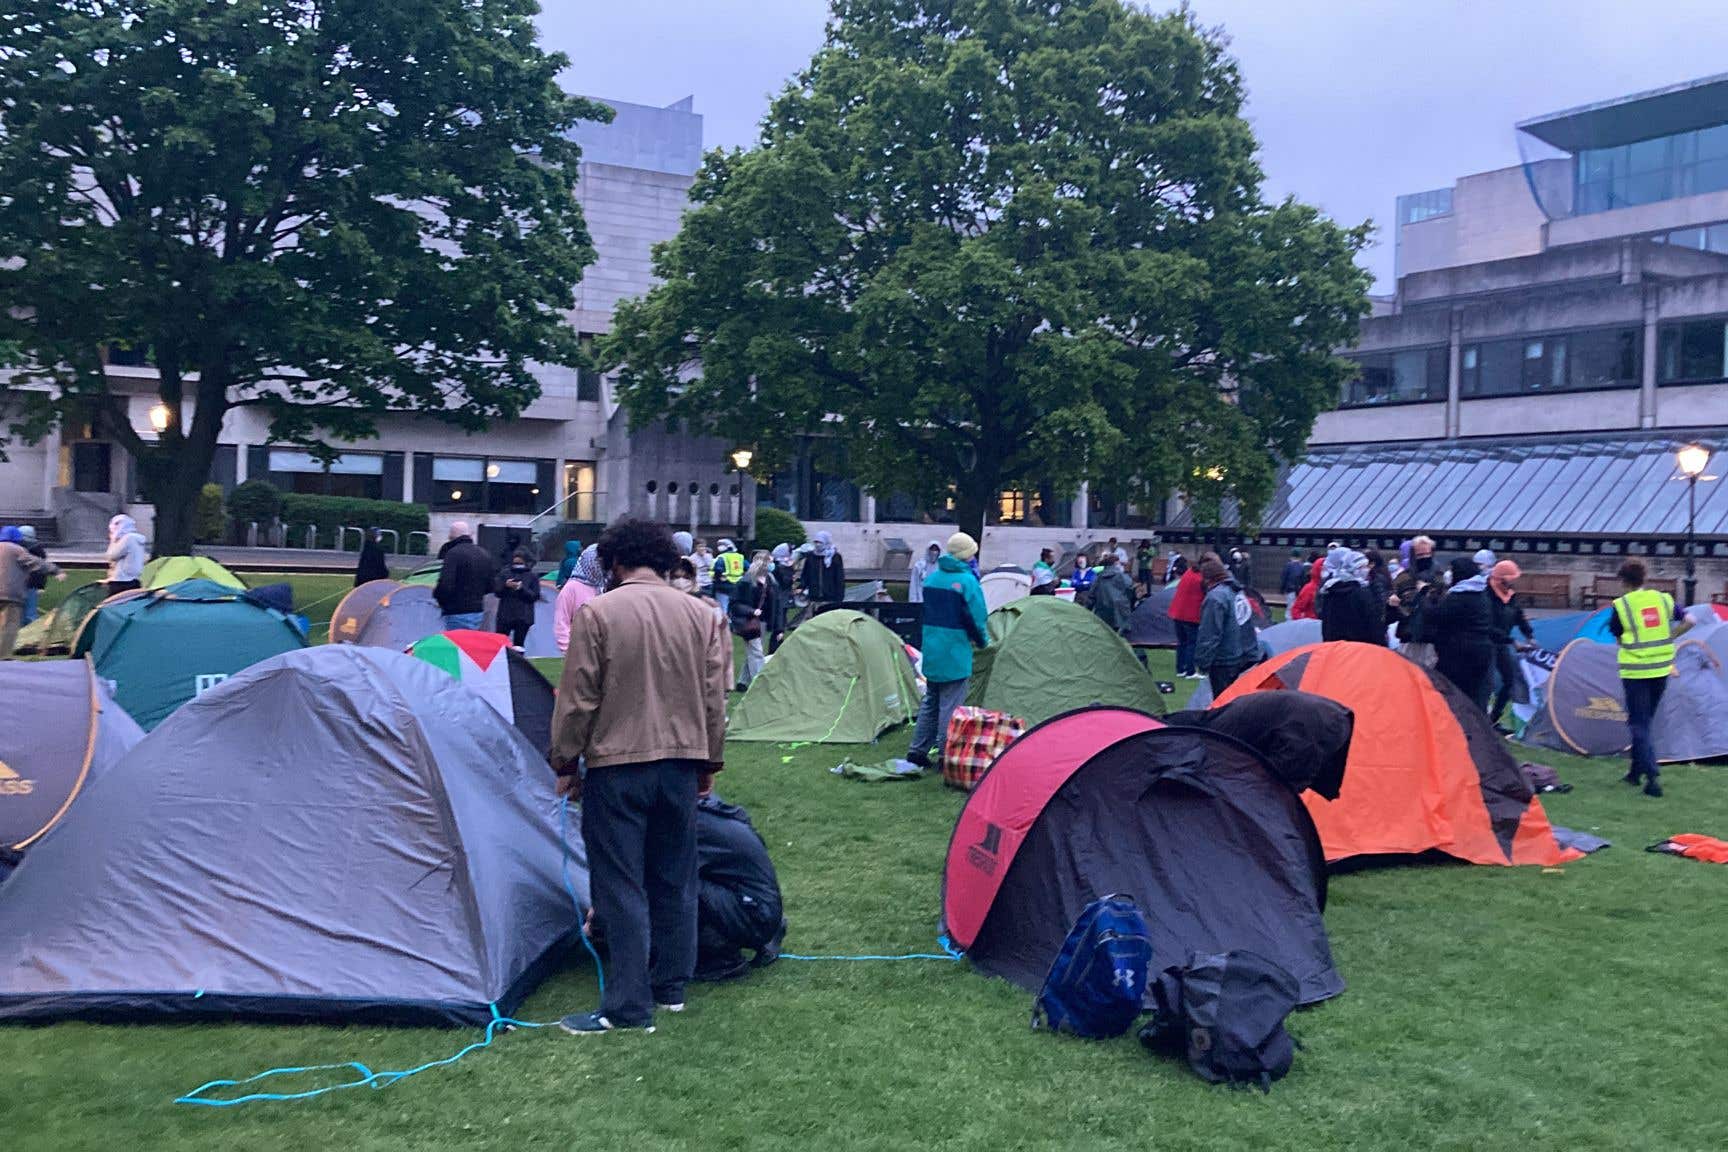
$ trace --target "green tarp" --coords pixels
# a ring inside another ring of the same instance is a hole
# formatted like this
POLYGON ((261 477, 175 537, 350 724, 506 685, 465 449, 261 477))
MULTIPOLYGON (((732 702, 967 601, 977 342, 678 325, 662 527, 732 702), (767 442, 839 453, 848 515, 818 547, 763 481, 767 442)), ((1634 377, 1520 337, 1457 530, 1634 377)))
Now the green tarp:
POLYGON ((77 636, 73 656, 90 656, 99 674, 114 684, 114 699, 148 732, 183 704, 237 672, 270 657, 305 646, 303 638, 286 615, 249 599, 243 592, 210 581, 192 580, 168 587, 117 597, 98 608, 77 636))
POLYGON ((1030 726, 1067 711, 1094 705, 1115 705, 1162 715, 1164 707, 1156 686, 1128 645, 1088 610, 1053 597, 1027 597, 999 608, 989 616, 990 647, 978 653, 966 703, 1022 717, 1030 726))
POLYGON ((793 631, 732 711, 727 734, 731 740, 771 742, 869 743, 885 730, 913 719, 919 700, 914 673, 898 636, 876 621, 853 610, 829 610, 793 631))

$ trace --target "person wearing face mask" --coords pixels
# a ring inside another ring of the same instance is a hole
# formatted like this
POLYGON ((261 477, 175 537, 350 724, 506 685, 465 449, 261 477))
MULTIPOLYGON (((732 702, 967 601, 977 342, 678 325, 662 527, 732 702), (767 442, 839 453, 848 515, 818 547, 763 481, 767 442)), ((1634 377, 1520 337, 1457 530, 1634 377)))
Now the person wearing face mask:
POLYGON ((695 566, 688 557, 683 557, 674 563, 670 571, 668 582, 674 589, 692 595, 698 595, 697 574, 695 566))
POLYGON ((1492 637, 1493 622, 1486 577, 1481 574, 1475 561, 1468 557, 1458 557, 1451 562, 1451 585, 1432 607, 1430 627, 1436 652, 1436 669, 1486 714, 1488 704, 1494 655, 1492 637))
POLYGON ((806 559, 801 573, 800 586, 812 605, 841 602, 845 595, 845 568, 842 555, 834 546, 831 534, 821 530, 814 535, 812 550, 806 559))
POLYGON ((912 564, 908 593, 908 603, 924 603, 924 581, 935 571, 943 549, 940 541, 930 540, 924 554, 912 564))
POLYGON ((540 593, 540 583, 525 549, 517 548, 511 553, 509 565, 495 577, 493 591, 498 601, 494 626, 495 633, 511 636, 513 646, 519 650, 525 645, 527 636, 533 626, 540 593))
POLYGON ((1427 618, 1443 589, 1434 566, 1434 540, 1422 534, 1406 542, 1407 554, 1405 561, 1392 583, 1392 593, 1386 600, 1388 622, 1394 623, 1402 655, 1425 668, 1434 668, 1436 657, 1427 618))
POLYGON ((775 593, 767 649, 770 654, 776 651, 784 639, 787 629, 787 622, 793 601, 796 578, 796 571, 791 546, 783 542, 776 545, 770 554, 772 562, 771 577, 775 586, 775 593))
POLYGON ((773 616, 776 585, 770 573, 770 555, 765 551, 756 551, 741 580, 735 585, 730 603, 731 629, 745 644, 745 656, 743 672, 738 684, 739 691, 747 690, 765 662, 764 638, 773 616))
POLYGON ((1501 560, 1494 564, 1489 573, 1490 605, 1493 626, 1492 634, 1497 685, 1489 711, 1490 717, 1502 734, 1510 734, 1510 730, 1501 724, 1502 714, 1512 698, 1515 684, 1521 675, 1512 637, 1514 631, 1521 632, 1525 640, 1517 647, 1530 648, 1534 641, 1534 631, 1517 599, 1516 583, 1522 572, 1511 560, 1501 560))

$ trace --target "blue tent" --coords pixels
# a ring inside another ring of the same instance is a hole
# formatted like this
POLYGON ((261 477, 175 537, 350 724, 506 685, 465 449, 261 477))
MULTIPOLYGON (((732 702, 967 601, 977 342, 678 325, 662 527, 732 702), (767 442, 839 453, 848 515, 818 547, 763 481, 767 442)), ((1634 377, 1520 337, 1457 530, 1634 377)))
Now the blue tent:
POLYGON ((1536 644, 1543 649, 1558 653, 1574 640, 1582 638, 1605 644, 1615 644, 1615 639, 1608 630, 1608 624, 1612 611, 1612 607, 1605 607, 1594 612, 1579 612, 1546 618, 1531 620, 1536 644))

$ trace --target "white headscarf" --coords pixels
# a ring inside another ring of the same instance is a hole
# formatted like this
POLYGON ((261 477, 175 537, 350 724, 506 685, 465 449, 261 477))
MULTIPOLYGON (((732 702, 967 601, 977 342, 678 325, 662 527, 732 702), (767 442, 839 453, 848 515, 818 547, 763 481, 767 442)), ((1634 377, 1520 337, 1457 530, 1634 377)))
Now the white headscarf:
POLYGON ((818 531, 814 536, 814 553, 822 559, 824 567, 831 566, 835 551, 831 534, 826 531, 818 531))
POLYGON ((1345 583, 1368 584, 1368 561, 1362 553, 1348 548, 1339 548, 1330 552, 1325 559, 1322 571, 1323 578, 1322 591, 1329 590, 1336 585, 1345 583))

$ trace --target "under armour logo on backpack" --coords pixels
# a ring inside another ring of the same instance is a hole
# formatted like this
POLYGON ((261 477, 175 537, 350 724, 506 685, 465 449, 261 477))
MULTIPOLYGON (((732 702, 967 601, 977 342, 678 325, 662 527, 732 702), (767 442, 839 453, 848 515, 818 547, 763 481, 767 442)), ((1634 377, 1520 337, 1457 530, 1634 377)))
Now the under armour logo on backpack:
POLYGON ((1127 989, 1132 989, 1135 984, 1135 970, 1130 967, 1119 967, 1114 970, 1113 983, 1127 989))

